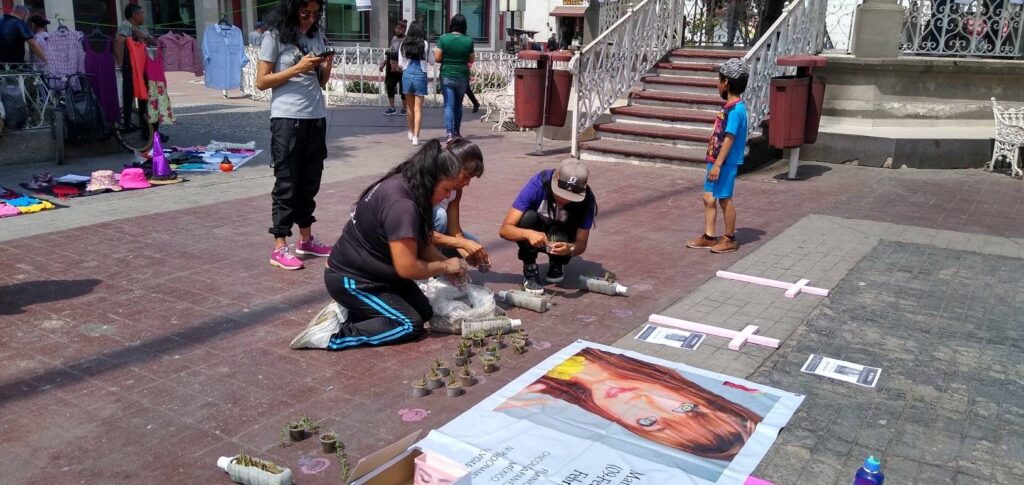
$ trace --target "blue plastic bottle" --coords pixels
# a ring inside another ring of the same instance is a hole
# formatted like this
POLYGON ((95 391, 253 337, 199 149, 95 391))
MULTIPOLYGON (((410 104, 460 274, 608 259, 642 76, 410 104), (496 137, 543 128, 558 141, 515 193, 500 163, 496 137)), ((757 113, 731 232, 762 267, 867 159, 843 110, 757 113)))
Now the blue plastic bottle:
POLYGON ((853 485, 883 485, 884 481, 884 475, 880 469, 881 468, 880 463, 875 457, 869 456, 864 462, 864 466, 856 472, 853 485))

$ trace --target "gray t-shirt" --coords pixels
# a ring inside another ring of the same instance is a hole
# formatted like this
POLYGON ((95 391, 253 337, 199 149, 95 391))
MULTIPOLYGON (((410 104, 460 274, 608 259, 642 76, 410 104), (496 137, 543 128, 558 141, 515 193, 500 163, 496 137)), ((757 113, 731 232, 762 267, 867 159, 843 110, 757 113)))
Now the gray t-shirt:
MULTIPOLYGON (((281 86, 273 88, 271 102, 271 118, 317 119, 326 117, 326 109, 324 95, 319 83, 317 71, 315 70, 291 78, 281 86)), ((279 42, 276 31, 267 31, 263 37, 259 60, 274 63, 273 72, 281 72, 295 65, 304 55, 294 44, 283 44, 279 42)), ((313 39, 301 34, 300 43, 306 52, 317 54, 326 50, 326 45, 321 32, 313 39)))
POLYGON ((128 21, 126 19, 119 24, 117 29, 116 34, 129 38, 132 36, 132 31, 133 27, 141 34, 147 37, 150 35, 147 29, 143 26, 138 26, 136 27, 128 21))

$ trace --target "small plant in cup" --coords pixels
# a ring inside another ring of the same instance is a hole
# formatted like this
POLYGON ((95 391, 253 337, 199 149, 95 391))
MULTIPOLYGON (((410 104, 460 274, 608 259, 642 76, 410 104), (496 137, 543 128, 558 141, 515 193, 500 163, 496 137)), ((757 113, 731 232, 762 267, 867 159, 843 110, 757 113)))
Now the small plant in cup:
POLYGON ((325 433, 321 434, 319 438, 321 446, 323 453, 328 454, 336 453, 337 449, 338 436, 336 432, 332 431, 325 433))
POLYGON ((505 347, 505 333, 500 329, 493 339, 493 343, 500 349, 505 347))
POLYGON ((459 367, 463 366, 468 362, 469 358, 469 350, 461 346, 459 348, 453 357, 454 365, 459 367))
POLYGON ((514 353, 518 354, 522 354, 526 352, 526 346, 525 341, 517 339, 512 339, 511 343, 514 353))
POLYGON ((487 337, 485 332, 481 331, 474 331, 471 336, 474 349, 475 348, 483 348, 486 344, 487 337))
POLYGON ((447 395, 450 397, 457 397, 462 394, 462 386, 461 379, 454 373, 449 376, 447 383, 447 395))
POLYGON ((301 416, 296 420, 285 424, 282 429, 279 446, 284 447, 288 446, 290 443, 302 441, 306 438, 307 432, 314 433, 318 430, 318 425, 305 416, 301 416))
POLYGON ((497 355, 499 348, 497 343, 492 343, 485 348, 483 353, 485 356, 489 356, 493 357, 497 355))
POLYGON ((434 367, 442 377, 447 377, 451 372, 450 368, 450 364, 446 361, 442 361, 441 359, 435 359, 434 367))
POLYGON ((470 368, 468 364, 463 366, 458 374, 461 380, 463 387, 470 387, 476 383, 474 374, 470 368))
POLYGON ((442 377, 437 368, 431 367, 428 372, 426 376, 427 388, 431 390, 437 389, 443 386, 442 377))
POLYGON ((486 355, 480 358, 483 365, 483 369, 485 373, 494 373, 497 369, 497 364, 498 360, 499 360, 497 356, 486 356, 486 355))
POLYGON ((421 397, 426 396, 429 392, 426 376, 423 376, 416 380, 412 382, 413 394, 414 397, 421 397))
POLYGON ((519 329, 516 333, 514 337, 521 340, 527 345, 529 344, 529 333, 522 329, 519 329))

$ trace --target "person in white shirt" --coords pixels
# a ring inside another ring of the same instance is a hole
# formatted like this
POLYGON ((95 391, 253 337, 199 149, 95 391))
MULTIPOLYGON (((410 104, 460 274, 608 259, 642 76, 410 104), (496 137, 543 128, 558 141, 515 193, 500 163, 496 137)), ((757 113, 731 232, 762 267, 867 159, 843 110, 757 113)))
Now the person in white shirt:
MULTIPOLYGON (((46 48, 46 40, 49 36, 46 25, 50 25, 50 21, 38 15, 34 15, 29 18, 27 22, 33 33, 33 37, 40 50, 45 54, 46 48)), ((37 56, 33 50, 29 55, 31 63, 40 68, 46 64, 46 60, 37 56)))

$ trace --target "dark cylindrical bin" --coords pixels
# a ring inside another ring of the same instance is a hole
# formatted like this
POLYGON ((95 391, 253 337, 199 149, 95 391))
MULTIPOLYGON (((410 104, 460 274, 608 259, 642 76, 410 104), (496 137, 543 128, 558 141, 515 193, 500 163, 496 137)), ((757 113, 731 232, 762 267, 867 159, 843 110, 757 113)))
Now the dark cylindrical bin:
POLYGON ((804 142, 810 83, 810 77, 781 76, 771 79, 769 115, 769 145, 778 148, 793 148, 801 146, 804 142))
POLYGON ((550 87, 548 101, 546 126, 560 127, 565 124, 567 117, 567 110, 573 82, 573 75, 569 68, 569 64, 573 56, 571 52, 565 51, 557 51, 549 54, 549 58, 552 68, 552 83, 550 87))
POLYGON ((811 76, 810 95, 808 100, 805 127, 804 144, 814 144, 817 138, 823 107, 823 103, 826 83, 824 79, 818 76, 811 76))
POLYGON ((515 124, 522 128, 536 128, 541 126, 543 122, 545 80, 547 66, 546 55, 539 51, 523 50, 518 53, 516 62, 514 86, 515 102, 515 124))

